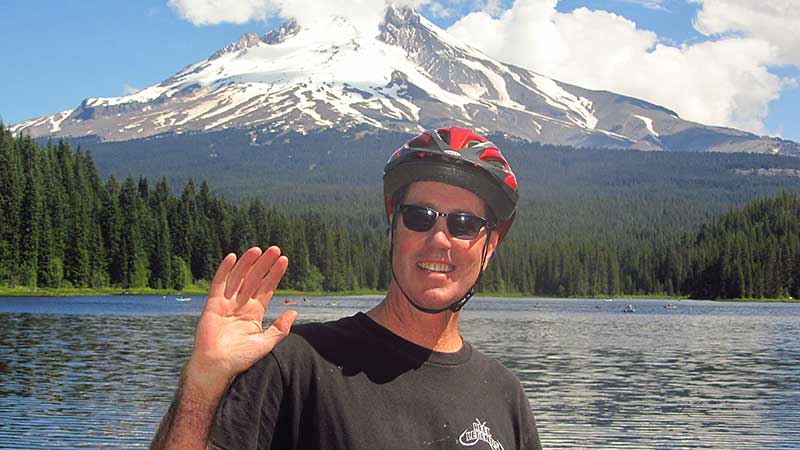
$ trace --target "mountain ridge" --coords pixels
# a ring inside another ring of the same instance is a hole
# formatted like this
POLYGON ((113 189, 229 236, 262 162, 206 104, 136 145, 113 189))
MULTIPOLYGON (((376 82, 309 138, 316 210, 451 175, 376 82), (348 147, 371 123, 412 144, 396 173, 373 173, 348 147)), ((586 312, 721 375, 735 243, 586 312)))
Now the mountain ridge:
POLYGON ((529 70, 498 61, 454 38, 410 8, 388 7, 383 24, 368 33, 341 17, 304 26, 292 20, 261 36, 250 32, 201 61, 190 65, 163 81, 126 97, 86 98, 77 108, 15 124, 10 131, 35 136, 93 136, 109 141, 136 139, 167 133, 202 132, 235 128, 250 130, 253 134, 335 128, 345 131, 361 126, 412 133, 429 128, 454 124, 474 128, 483 133, 501 133, 531 141, 557 145, 662 150, 753 152, 800 156, 800 144, 726 128, 706 126, 682 120, 673 111, 641 100, 604 91, 590 90, 554 80, 529 70))

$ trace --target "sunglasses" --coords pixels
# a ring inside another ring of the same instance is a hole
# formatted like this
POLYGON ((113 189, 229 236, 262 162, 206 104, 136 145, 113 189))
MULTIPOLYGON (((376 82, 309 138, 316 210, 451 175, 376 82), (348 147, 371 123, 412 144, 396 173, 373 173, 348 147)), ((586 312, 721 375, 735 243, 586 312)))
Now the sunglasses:
POLYGON ((445 217, 448 233, 457 239, 470 240, 476 238, 482 227, 486 226, 489 229, 493 229, 493 225, 485 219, 471 214, 458 212, 448 213, 443 213, 430 208, 416 205, 400 205, 398 211, 402 216, 403 222, 406 228, 416 232, 426 232, 433 228, 439 217, 445 217))

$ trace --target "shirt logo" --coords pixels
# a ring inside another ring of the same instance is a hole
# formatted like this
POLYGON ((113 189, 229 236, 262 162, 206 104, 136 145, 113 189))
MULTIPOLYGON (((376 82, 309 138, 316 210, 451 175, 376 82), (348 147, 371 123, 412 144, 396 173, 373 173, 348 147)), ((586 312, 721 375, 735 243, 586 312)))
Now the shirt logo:
POLYGON ((494 450, 503 450, 504 448, 501 443, 496 440, 492 437, 491 430, 486 426, 486 422, 481 423, 479 419, 475 419, 471 429, 467 428, 459 437, 459 443, 464 446, 473 446, 482 441, 486 443, 494 450))

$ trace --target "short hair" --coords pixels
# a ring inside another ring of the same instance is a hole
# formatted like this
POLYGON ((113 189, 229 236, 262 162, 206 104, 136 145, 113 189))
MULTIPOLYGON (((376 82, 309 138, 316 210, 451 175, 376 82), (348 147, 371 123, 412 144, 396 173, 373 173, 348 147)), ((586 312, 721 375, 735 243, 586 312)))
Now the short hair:
POLYGON ((407 193, 409 189, 410 185, 404 185, 395 190, 395 191, 392 195, 391 199, 393 211, 396 212, 398 207, 405 199, 407 193))

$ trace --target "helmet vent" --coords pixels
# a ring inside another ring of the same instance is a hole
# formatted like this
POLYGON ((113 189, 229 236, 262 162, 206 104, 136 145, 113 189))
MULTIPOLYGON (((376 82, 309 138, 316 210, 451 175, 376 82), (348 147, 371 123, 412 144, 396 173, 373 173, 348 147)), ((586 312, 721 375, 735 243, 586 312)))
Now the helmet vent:
POLYGON ((486 163, 488 163, 500 168, 505 168, 505 166, 503 162, 497 159, 492 158, 488 158, 484 160, 482 160, 486 163))
POLYGON ((478 140, 471 140, 466 143, 465 148, 470 148, 481 144, 484 143, 478 140))

